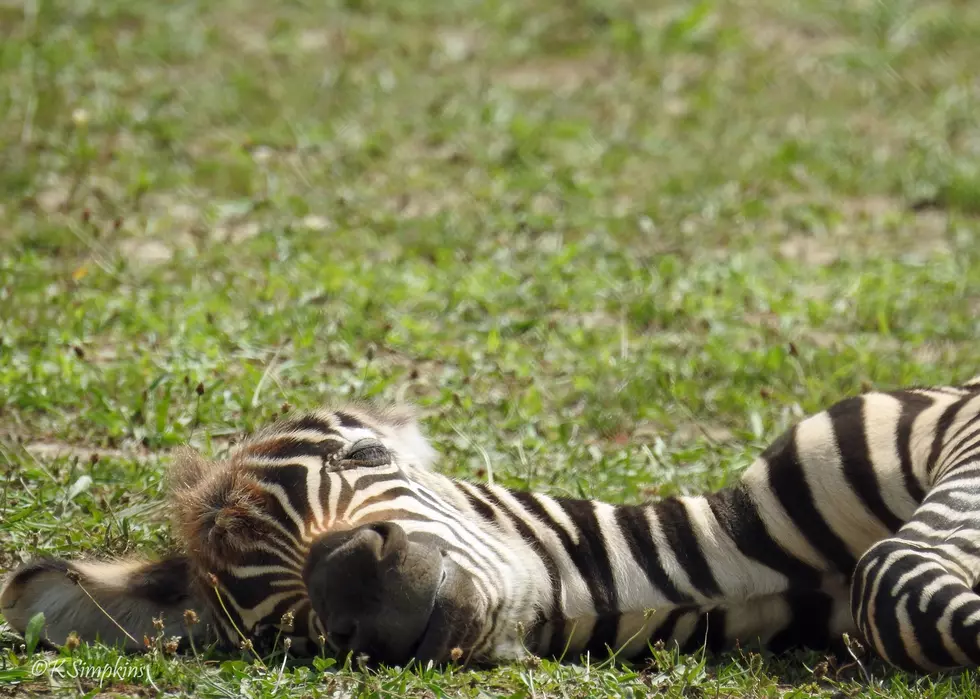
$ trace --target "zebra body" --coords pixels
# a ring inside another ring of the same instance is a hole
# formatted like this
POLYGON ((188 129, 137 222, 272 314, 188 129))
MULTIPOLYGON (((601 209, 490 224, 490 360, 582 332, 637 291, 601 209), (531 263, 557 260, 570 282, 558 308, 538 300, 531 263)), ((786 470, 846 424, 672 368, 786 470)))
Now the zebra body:
POLYGON ((224 645, 238 645, 241 637, 286 634, 295 653, 316 653, 324 642, 335 651, 360 650, 386 662, 463 660, 497 662, 532 654, 572 658, 584 653, 636 658, 658 640, 677 643, 685 650, 760 641, 772 648, 828 647, 845 632, 859 635, 890 663, 925 671, 980 664, 980 598, 974 592, 980 573, 980 379, 961 386, 874 393, 847 399, 793 426, 760 455, 734 486, 716 493, 668 498, 641 506, 570 499, 451 479, 430 470, 435 454, 408 413, 353 406, 285 420, 247 441, 226 461, 211 462, 188 450, 177 457, 172 471, 174 524, 185 551, 159 562, 77 563, 47 560, 27 564, 9 577, 0 595, 2 614, 19 631, 38 610, 46 612, 48 638, 60 644, 70 632, 135 646, 89 599, 90 594, 135 640, 162 614, 168 634, 214 635, 224 645), (206 623, 191 629, 182 624, 182 610, 193 607, 206 623))

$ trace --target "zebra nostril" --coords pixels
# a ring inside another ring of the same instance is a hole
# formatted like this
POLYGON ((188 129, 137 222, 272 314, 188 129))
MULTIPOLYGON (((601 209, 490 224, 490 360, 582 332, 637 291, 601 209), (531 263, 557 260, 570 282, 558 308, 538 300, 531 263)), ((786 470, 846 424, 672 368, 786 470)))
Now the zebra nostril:
POLYGON ((408 543, 406 534, 402 528, 396 524, 391 522, 376 522, 368 525, 369 529, 373 531, 381 537, 381 543, 380 556, 384 557, 405 548, 408 543))

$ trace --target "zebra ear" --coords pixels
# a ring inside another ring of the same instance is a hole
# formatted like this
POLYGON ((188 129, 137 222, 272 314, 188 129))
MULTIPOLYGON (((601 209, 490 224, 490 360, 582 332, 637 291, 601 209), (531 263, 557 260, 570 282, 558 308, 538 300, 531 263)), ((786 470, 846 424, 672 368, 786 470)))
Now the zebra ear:
POLYGON ((386 429, 390 434, 391 442, 387 445, 397 453, 401 461, 413 466, 428 469, 433 465, 437 458, 437 453, 423 433, 418 422, 418 411, 414 406, 407 404, 401 404, 385 409, 380 417, 386 429))
POLYGON ((193 591, 188 562, 185 556, 174 556, 155 562, 134 561, 72 562, 52 558, 40 559, 27 563, 11 573, 0 591, 0 613, 15 630, 23 635, 30 620, 38 613, 43 613, 45 621, 43 636, 48 643, 61 646, 73 631, 81 640, 119 646, 128 652, 144 649, 144 637, 153 638, 162 632, 168 638, 174 636, 204 638, 207 632, 204 616, 207 606, 193 591))

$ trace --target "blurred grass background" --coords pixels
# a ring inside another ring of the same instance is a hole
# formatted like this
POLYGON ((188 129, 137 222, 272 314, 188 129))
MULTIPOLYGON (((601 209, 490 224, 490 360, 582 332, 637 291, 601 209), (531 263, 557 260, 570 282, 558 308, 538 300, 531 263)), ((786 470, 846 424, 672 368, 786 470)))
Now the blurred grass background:
MULTIPOLYGON (((146 555, 172 545, 160 501, 168 449, 188 441, 209 454, 223 454, 234 436, 267 422, 287 404, 302 408, 355 396, 417 402, 448 474, 485 479, 487 457, 500 484, 623 501, 724 486, 791 421, 865 388, 956 382, 980 372, 980 127, 980 5, 966 0, 650 2, 619 0, 302 1, 0 0, 0 571, 34 555, 146 555)), ((973 674, 925 680, 873 665, 868 678, 854 668, 819 668, 820 656, 706 658, 661 652, 649 667, 532 665, 486 672, 393 670, 367 673, 303 666, 268 672, 242 661, 219 664, 149 655, 159 688, 192 695, 627 696, 656 692, 674 696, 968 696, 973 674)), ((98 683, 61 688, 25 674, 19 639, 0 630, 0 693, 99 691, 98 683)), ((77 650, 95 662, 117 657, 104 647, 77 650)), ((113 691, 140 694, 152 685, 117 682, 113 691)))

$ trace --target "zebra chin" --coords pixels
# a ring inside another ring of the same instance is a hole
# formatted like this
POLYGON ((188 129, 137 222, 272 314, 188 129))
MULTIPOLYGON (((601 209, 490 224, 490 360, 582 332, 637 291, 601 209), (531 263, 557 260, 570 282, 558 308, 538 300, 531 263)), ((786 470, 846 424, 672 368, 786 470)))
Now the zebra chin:
POLYGON ((468 659, 482 630, 485 614, 481 596, 469 575, 436 546, 410 541, 402 527, 390 522, 377 522, 346 531, 324 535, 312 545, 303 577, 312 606, 327 632, 327 642, 338 653, 366 654, 371 662, 403 665, 409 661, 442 663, 451 660, 468 659))

